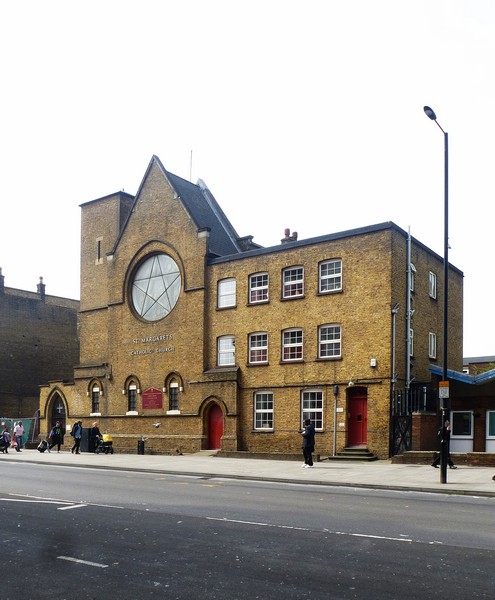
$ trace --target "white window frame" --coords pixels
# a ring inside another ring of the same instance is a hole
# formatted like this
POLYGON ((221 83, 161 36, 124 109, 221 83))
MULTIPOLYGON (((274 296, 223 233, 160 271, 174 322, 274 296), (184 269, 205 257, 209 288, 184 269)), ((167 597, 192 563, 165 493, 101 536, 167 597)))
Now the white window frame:
POLYGON ((180 390, 179 385, 177 381, 173 381, 169 384, 168 397, 169 395, 168 402, 169 407, 166 414, 180 414, 179 394, 180 390))
POLYGON ((412 263, 410 263, 410 291, 411 293, 415 291, 415 280, 416 268, 414 264, 412 263))
POLYGON ((331 358, 340 358, 342 350, 342 329, 340 324, 327 324, 323 325, 320 325, 318 329, 318 358, 324 359, 331 358))
POLYGON ((330 293, 342 290, 342 259, 331 259, 323 261, 319 264, 319 293, 330 293))
POLYGON ((436 274, 431 271, 429 273, 429 296, 434 299, 437 299, 437 278, 436 274))
POLYGON ((91 389, 91 415, 97 415, 101 414, 100 407, 100 396, 101 398, 100 388, 98 384, 94 384, 91 389))
POLYGON ((230 308, 236 306, 236 278, 226 278, 218 281, 218 308, 230 308))
POLYGON ((249 303, 252 304, 264 303, 269 301, 269 277, 267 272, 258 272, 260 273, 255 273, 249 276, 249 303))
POLYGON ((303 427, 304 421, 309 418, 312 422, 316 431, 323 431, 323 391, 315 389, 301 391, 301 427, 303 427))
POLYGON ((298 298, 304 296, 304 267, 300 266, 291 266, 283 269, 282 276, 282 298, 287 299, 298 298))
POLYGON ((434 359, 438 358, 437 357, 437 337, 436 333, 432 332, 429 332, 428 336, 429 336, 428 344, 429 352, 429 358, 434 359))
POLYGON ((248 343, 249 348, 248 350, 249 364, 268 364, 268 332, 257 332, 249 334, 248 343))
POLYGON ((495 440, 495 410, 487 410, 486 413, 486 438, 488 439, 495 440), (490 416, 493 415, 494 422, 493 425, 493 431, 491 431, 490 424, 490 416))
POLYGON ((232 335, 226 335, 218 337, 217 342, 217 366, 230 366, 235 365, 235 337, 232 335))
POLYGON ((127 408, 126 415, 137 415, 137 386, 134 382, 128 386, 127 391, 127 408), (134 397, 134 407, 131 406, 131 398, 132 394, 134 397))
POLYGON ((282 362, 299 362, 303 360, 303 345, 304 337, 302 328, 293 328, 282 331, 282 362), (292 358, 290 355, 294 352, 298 355, 292 358), (290 357, 286 357, 286 351, 287 351, 290 357))
POLYGON ((459 410, 450 412, 451 434, 451 439, 457 439, 461 440, 463 439, 468 440, 472 440, 474 435, 474 415, 472 410, 459 410), (456 434, 455 431, 456 420, 455 416, 458 414, 464 414, 469 415, 470 430, 470 434, 456 434))
POLYGON ((258 431, 273 431, 274 427, 274 396, 273 392, 265 391, 254 392, 253 400, 254 412, 254 429, 258 431))

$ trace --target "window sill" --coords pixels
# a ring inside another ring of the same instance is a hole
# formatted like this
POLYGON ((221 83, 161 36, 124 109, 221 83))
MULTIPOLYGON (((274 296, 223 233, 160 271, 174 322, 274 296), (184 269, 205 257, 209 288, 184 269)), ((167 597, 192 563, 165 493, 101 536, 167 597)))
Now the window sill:
POLYGON ((181 414, 180 410, 168 410, 167 412, 166 410, 166 415, 179 415, 181 414))
POLYGON ((343 293, 343 289, 337 289, 339 290, 320 291, 317 294, 317 296, 323 296, 337 294, 343 293))
POLYGON ((305 299, 305 294, 301 294, 303 295, 291 296, 285 297, 281 297, 281 302, 289 301, 294 300, 298 300, 305 299))
POLYGON ((126 416, 138 416, 138 412, 136 411, 128 411, 124 414, 126 414, 126 416))
POLYGON ((97 417, 95 416, 99 417, 101 416, 101 412, 93 412, 88 416, 93 417, 97 417))

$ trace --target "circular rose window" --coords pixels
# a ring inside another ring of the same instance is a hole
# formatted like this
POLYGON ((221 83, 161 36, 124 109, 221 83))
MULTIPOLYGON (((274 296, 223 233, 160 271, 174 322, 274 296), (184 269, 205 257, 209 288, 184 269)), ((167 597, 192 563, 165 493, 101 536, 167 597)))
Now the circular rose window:
POLYGON ((147 321, 154 322, 166 317, 174 307, 179 297, 181 288, 181 273, 176 263, 170 256, 163 254, 148 257, 138 268, 133 277, 131 295, 134 309, 140 317, 147 321))

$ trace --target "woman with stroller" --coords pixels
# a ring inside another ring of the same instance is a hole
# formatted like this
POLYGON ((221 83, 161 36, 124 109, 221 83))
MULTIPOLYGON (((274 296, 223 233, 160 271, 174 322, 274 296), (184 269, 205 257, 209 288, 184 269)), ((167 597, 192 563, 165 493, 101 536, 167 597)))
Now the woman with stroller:
POLYGON ((57 447, 57 452, 60 453, 61 444, 63 443, 63 433, 61 423, 60 421, 56 421, 56 424, 52 428, 50 432, 49 437, 50 442, 49 443, 48 452, 50 453, 52 448, 56 445, 57 447))
POLYGON ((89 440, 89 447, 91 452, 95 452, 96 448, 98 445, 101 438, 101 433, 98 426, 98 423, 95 421, 90 431, 89 440))

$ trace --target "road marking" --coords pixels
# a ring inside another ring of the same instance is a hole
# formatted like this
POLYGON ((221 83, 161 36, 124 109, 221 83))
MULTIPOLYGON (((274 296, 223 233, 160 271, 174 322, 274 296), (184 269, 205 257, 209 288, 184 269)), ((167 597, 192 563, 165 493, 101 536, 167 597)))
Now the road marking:
POLYGON ((357 537, 361 537, 375 539, 394 541, 407 542, 412 542, 412 539, 405 538, 401 538, 382 536, 367 534, 354 533, 346 532, 337 532, 336 530, 335 534, 339 535, 343 535, 357 537))
POLYGON ((65 505, 69 504, 65 501, 48 500, 36 499, 11 498, 10 498, 0 498, 0 501, 7 502, 20 502, 25 503, 48 504, 61 504, 65 505))
MULTIPOLYGON (((206 517, 207 520, 211 520, 225 522, 243 524, 258 526, 286 529, 301 531, 314 531, 310 528, 271 524, 262 522, 255 522, 223 518, 206 517)), ((373 539, 406 542, 412 543, 414 540, 407 538, 400 538, 357 533, 334 531, 323 529, 324 533, 329 533, 337 535, 342 535, 354 537, 359 537, 373 539)))
POLYGON ((88 505, 86 504, 75 504, 73 505, 60 507, 56 510, 68 510, 76 508, 86 507, 88 505))
POLYGON ((107 568, 109 565, 98 563, 93 562, 66 556, 58 556, 57 559, 64 560, 77 563, 95 567, 102 568, 107 568))
POLYGON ((9 493, 9 496, 16 496, 19 498, 0 498, 0 501, 24 502, 53 504, 60 504, 65 505, 71 508, 79 506, 90 506, 104 508, 123 509, 126 507, 122 506, 94 503, 88 502, 84 503, 80 501, 72 501, 53 498, 42 497, 25 494, 19 494, 9 493))

